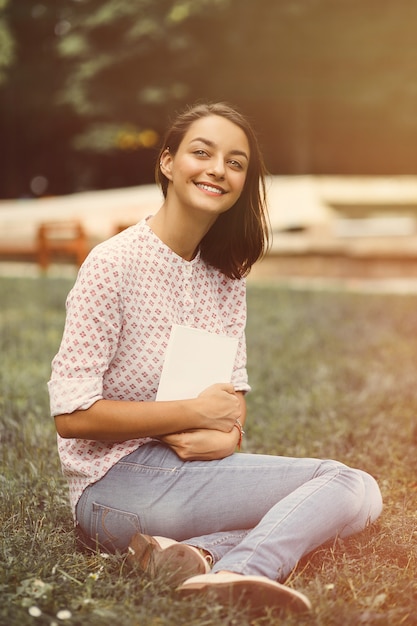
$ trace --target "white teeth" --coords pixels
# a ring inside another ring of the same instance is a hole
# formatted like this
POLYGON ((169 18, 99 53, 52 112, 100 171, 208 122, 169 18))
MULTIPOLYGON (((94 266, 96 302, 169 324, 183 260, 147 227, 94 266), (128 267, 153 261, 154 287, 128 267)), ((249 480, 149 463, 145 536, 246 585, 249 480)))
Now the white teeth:
POLYGON ((219 189, 215 187, 209 186, 211 185, 201 184, 197 184, 198 187, 209 192, 219 194, 217 195, 221 195, 223 193, 222 190, 219 189))

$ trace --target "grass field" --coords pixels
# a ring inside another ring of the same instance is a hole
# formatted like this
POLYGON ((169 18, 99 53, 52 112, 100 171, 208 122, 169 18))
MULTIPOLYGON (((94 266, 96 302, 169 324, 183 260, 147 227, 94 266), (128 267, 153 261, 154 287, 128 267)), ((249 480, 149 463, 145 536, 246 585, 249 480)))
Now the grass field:
MULTIPOLYGON (((288 584, 308 595, 314 607, 310 615, 259 618, 253 626, 276 624, 304 626, 417 625, 417 429, 417 297, 290 290, 250 284, 248 296, 249 319, 247 328, 249 373, 253 391, 248 397, 249 414, 245 451, 335 458, 368 471, 379 480, 385 503, 384 513, 375 525, 356 537, 323 547, 302 562, 293 573, 288 584)), ((64 279, 22 279, 0 278, 0 383, 1 487, 0 624, 6 626, 46 625, 191 626, 249 626, 242 606, 225 613, 217 605, 181 601, 161 581, 151 582, 127 571, 124 557, 81 553, 76 547, 64 483, 57 458, 53 420, 49 416, 46 388, 51 360, 58 347, 64 322, 64 300, 71 283, 64 279)))

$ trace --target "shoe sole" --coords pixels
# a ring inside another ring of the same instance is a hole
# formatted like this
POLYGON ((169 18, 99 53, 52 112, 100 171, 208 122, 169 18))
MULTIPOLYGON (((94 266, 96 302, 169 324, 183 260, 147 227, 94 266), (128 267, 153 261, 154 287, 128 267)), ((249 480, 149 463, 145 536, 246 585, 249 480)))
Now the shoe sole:
POLYGON ((266 580, 259 581, 259 577, 243 576, 239 580, 227 581, 215 581, 212 576, 207 582, 201 580, 185 584, 177 590, 182 598, 195 597, 196 592, 206 596, 219 604, 224 606, 246 604, 249 608, 252 618, 265 614, 267 608, 277 610, 289 610, 299 613, 311 610, 311 604, 306 596, 288 587, 272 581, 269 584, 266 580))

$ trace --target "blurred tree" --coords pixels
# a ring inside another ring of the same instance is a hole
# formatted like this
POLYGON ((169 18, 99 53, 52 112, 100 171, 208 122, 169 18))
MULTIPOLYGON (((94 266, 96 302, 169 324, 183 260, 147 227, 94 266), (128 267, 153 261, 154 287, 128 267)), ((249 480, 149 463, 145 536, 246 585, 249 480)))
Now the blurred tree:
POLYGON ((0 195, 35 194, 33 180, 47 179, 46 193, 61 193, 88 188, 105 188, 151 182, 156 146, 169 116, 184 105, 199 99, 229 100, 251 116, 260 134, 268 167, 273 173, 376 174, 417 173, 417 50, 413 28, 417 18, 417 3, 413 0, 262 0, 68 0, 41 1, 20 0, 5 7, 3 12, 16 43, 15 62, 6 82, 0 86, 0 133, 8 154, 8 163, 0 181, 0 195))
POLYGON ((233 0, 222 14, 220 23, 209 32, 216 32, 216 45, 210 44, 209 37, 201 31, 196 38, 210 49, 210 72, 203 73, 204 83, 198 86, 213 98, 223 97, 234 100, 252 115, 262 136, 268 165, 274 173, 356 173, 360 174, 417 173, 417 51, 414 28, 417 18, 417 3, 412 0, 400 0, 394 3, 389 0, 276 0, 233 0))
POLYGON ((209 58, 209 51, 206 47, 207 36, 200 40, 201 28, 210 30, 214 15, 220 15, 231 0, 160 0, 156 3, 152 0, 90 0, 81 4, 70 32, 63 36, 59 44, 60 54, 72 63, 73 70, 68 79, 61 100, 71 105, 78 114, 91 119, 91 125, 86 133, 75 139, 75 145, 81 149, 103 152, 119 149, 149 148, 156 144, 159 133, 165 125, 167 113, 195 96, 195 74, 209 58))
POLYGON ((72 169, 74 165, 69 148, 69 138, 82 127, 82 120, 75 115, 70 107, 55 107, 55 95, 61 86, 67 69, 66 65, 58 55, 56 49, 56 41, 65 30, 72 3, 68 0, 57 0, 53 3, 35 2, 31 0, 21 0, 7 4, 4 13, 15 43, 15 57, 6 81, 0 87, 0 130, 3 152, 6 157, 2 167, 0 182, 0 197, 17 197, 69 192, 71 188, 72 169))
POLYGON ((208 15, 229 0, 208 0, 190 1, 162 0, 156 3, 151 0, 57 0, 53 3, 20 0, 9 5, 6 15, 17 44, 16 60, 6 86, 0 90, 0 129, 7 152, 7 166, 0 176, 0 197, 64 193, 90 188, 103 188, 137 184, 153 180, 154 149, 173 103, 182 104, 187 98, 190 86, 181 74, 198 61, 198 45, 193 46, 192 23, 196 16, 208 15))
POLYGON ((5 8, 8 3, 8 0, 0 0, 0 84, 6 80, 8 67, 12 64, 14 57, 15 49, 15 43, 10 31, 8 23, 5 14, 5 8))
POLYGON ((84 13, 78 13, 78 23, 60 42, 60 52, 75 63, 63 99, 83 115, 91 115, 94 123, 75 145, 92 150, 110 150, 122 132, 131 148, 139 143, 137 134, 148 127, 160 133, 168 114, 183 104, 198 99, 226 99, 238 105, 252 116, 263 140, 268 166, 275 173, 411 173, 417 170, 417 55, 413 26, 417 19, 417 4, 412 0, 337 0, 224 0, 108 0, 83 2, 84 13))

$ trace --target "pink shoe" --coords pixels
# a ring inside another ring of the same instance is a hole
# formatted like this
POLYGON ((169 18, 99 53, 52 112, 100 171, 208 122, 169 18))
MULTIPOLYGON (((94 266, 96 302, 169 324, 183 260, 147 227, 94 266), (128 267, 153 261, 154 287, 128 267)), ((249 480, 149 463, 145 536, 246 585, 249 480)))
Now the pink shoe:
POLYGON ((207 561, 197 548, 163 537, 156 537, 138 533, 133 536, 128 549, 127 561, 130 566, 138 568, 151 578, 161 577, 168 585, 177 586, 190 577, 211 572, 207 561))
POLYGON ((286 586, 262 576, 247 576, 231 573, 220 573, 195 576, 183 582, 177 590, 182 597, 194 597, 196 593, 206 596, 222 605, 233 605, 237 606, 241 603, 246 603, 249 607, 250 614, 253 619, 265 613, 266 608, 283 610, 287 609, 297 612, 303 612, 311 609, 311 604, 306 596, 286 586))

